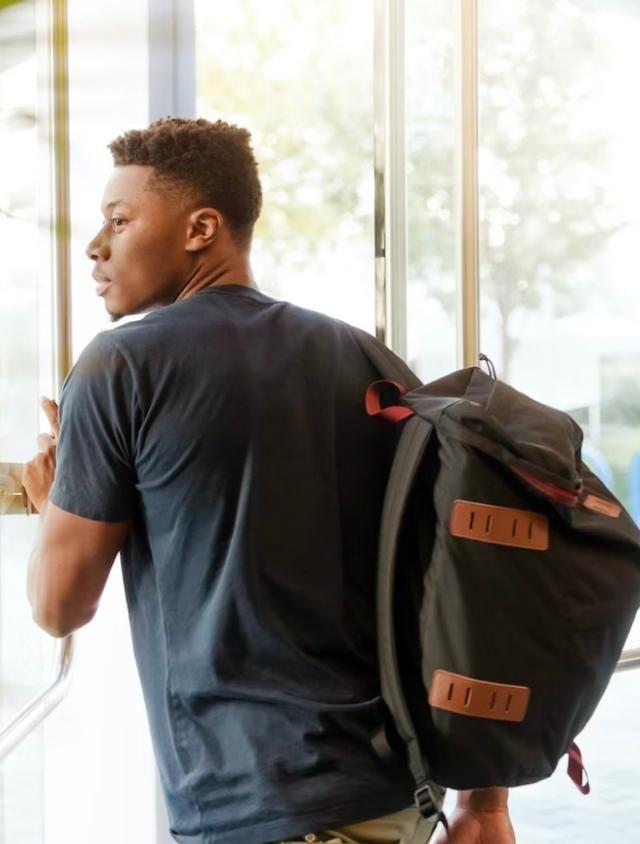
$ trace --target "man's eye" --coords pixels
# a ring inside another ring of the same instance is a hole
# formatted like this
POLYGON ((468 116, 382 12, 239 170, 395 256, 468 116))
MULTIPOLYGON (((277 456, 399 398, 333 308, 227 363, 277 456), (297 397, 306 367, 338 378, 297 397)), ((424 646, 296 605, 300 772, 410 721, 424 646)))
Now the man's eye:
POLYGON ((114 217, 112 219, 111 217, 111 222, 112 228, 116 231, 120 229, 124 224, 125 221, 122 218, 114 217))

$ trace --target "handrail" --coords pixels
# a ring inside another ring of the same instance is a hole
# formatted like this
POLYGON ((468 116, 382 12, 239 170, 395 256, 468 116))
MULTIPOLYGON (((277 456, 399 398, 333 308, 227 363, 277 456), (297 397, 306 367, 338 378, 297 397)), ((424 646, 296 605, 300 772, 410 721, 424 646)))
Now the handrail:
POLYGON ((21 482, 24 464, 18 463, 0 463, 0 515, 33 515, 37 512, 21 482))
POLYGON ((615 672, 618 673, 638 668, 640 668, 640 647, 623 651, 616 667, 615 672))
POLYGON ((54 658, 55 674, 54 680, 45 690, 34 697, 13 719, 0 733, 0 763, 4 760, 16 746, 22 742, 59 704, 65 695, 68 686, 73 657, 74 645, 73 636, 71 635, 64 639, 57 640, 54 658))

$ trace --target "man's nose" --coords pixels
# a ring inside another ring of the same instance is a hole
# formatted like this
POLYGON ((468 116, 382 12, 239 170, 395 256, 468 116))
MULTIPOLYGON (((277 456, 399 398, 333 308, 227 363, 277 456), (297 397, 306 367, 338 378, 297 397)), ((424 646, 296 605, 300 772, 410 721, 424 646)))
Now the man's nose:
POLYGON ((109 253, 107 239, 100 231, 88 244, 85 251, 88 258, 95 261, 100 260, 107 260, 109 253))

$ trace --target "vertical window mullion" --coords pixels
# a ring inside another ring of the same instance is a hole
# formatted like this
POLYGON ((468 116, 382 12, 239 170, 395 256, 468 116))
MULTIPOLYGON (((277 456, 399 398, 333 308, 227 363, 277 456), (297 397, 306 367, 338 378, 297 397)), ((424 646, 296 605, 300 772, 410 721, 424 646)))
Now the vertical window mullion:
POLYGON ((71 245, 69 163, 69 103, 67 7, 66 0, 51 0, 49 7, 51 30, 51 49, 50 53, 52 94, 51 116, 53 139, 52 151, 53 155, 53 217, 54 223, 52 232, 53 262, 55 285, 54 305, 55 317, 55 360, 56 376, 59 389, 71 367, 71 260, 70 251, 71 245))
POLYGON ((477 62, 478 50, 477 39, 478 25, 477 0, 459 0, 458 52, 457 63, 458 72, 457 89, 458 98, 457 109, 458 117, 456 131, 457 166, 458 246, 457 253, 458 323, 458 366, 472 366, 478 364, 479 342, 478 184, 478 83, 477 62))
POLYGON ((387 211, 385 191, 386 171, 386 87, 387 67, 386 44, 387 0, 375 0, 374 42, 373 47, 374 115, 374 225, 375 297, 375 328, 377 338, 383 342, 388 343, 386 240, 386 215, 387 211))
POLYGON ((149 117, 150 121, 166 116, 195 117, 196 89, 194 7, 193 0, 149 0, 148 13, 149 27, 149 117))
POLYGON ((407 355, 406 269, 407 261, 405 117, 405 26, 404 0, 376 0, 374 40, 374 134, 376 328, 377 336, 403 358, 407 355))

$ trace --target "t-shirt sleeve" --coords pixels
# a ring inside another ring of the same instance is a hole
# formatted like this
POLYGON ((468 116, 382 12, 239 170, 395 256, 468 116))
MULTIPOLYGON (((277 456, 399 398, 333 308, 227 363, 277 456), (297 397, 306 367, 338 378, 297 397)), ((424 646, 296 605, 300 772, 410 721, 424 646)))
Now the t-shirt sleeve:
POLYGON ((138 406, 134 380, 129 365, 105 331, 95 337, 82 352, 64 383, 59 404, 60 434, 57 449, 57 468, 49 498, 55 505, 68 512, 94 520, 111 522, 128 520, 131 516, 135 498, 135 433, 138 406))

